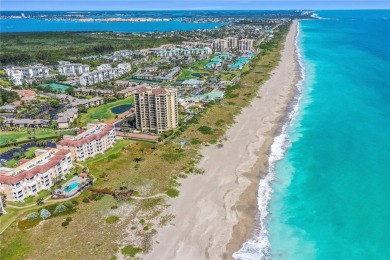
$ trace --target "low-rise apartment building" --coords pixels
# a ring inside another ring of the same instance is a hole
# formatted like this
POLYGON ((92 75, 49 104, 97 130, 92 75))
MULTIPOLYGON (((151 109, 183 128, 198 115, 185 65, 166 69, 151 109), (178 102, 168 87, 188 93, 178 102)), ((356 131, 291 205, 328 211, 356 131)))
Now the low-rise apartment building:
POLYGON ((57 118, 58 117, 56 120, 57 124, 57 128, 61 129, 65 129, 70 127, 73 122, 77 119, 78 115, 78 109, 76 108, 69 108, 62 112, 57 114, 57 118))
POLYGON ((99 154, 101 154, 105 151, 113 146, 116 140, 115 126, 111 124, 100 123, 98 124, 87 124, 87 130, 75 136, 66 135, 61 141, 57 142, 56 149, 62 149, 70 151, 73 160, 81 161, 85 161, 87 158, 94 157, 99 154))
POLYGON ((97 67, 97 70, 95 71, 90 72, 82 74, 79 79, 79 84, 82 86, 92 85, 114 79, 123 75, 131 70, 131 65, 127 63, 120 63, 116 68, 112 68, 110 64, 103 64, 97 67))
POLYGON ((36 196, 41 190, 49 190, 54 185, 55 181, 61 179, 64 175, 68 174, 73 166, 71 158, 71 154, 69 151, 50 148, 45 149, 39 149, 35 151, 36 157, 22 164, 16 168, 12 168, 0 167, 0 193, 4 193, 6 196, 6 200, 11 201, 22 201, 29 196, 36 196))
POLYGON ((88 65, 84 65, 80 63, 73 63, 66 61, 58 61, 59 65, 57 67, 60 75, 73 76, 74 76, 89 72, 90 66, 88 65))

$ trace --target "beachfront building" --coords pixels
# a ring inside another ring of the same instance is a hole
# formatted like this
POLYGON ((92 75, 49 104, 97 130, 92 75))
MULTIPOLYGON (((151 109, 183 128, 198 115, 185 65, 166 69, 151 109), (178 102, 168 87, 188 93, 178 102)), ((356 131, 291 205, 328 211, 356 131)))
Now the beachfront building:
POLYGON ((223 51, 227 50, 228 46, 228 41, 225 39, 217 39, 213 41, 213 50, 216 51, 223 51))
POLYGON ((83 86, 91 85, 107 81, 114 79, 123 75, 131 70, 131 65, 127 63, 120 63, 116 68, 112 68, 110 64, 103 64, 97 67, 97 70, 90 72, 82 74, 79 79, 79 83, 82 87, 83 86))
POLYGON ((175 89, 165 88, 157 88, 153 89, 149 87, 144 87, 139 89, 134 93, 136 121, 136 127, 142 131, 147 132, 155 132, 159 133, 176 128, 178 124, 178 114, 177 93, 175 89))
POLYGON ((238 38, 234 37, 229 37, 225 38, 225 39, 227 43, 227 48, 229 49, 233 49, 237 48, 238 44, 238 38))
POLYGON ((90 66, 88 65, 84 65, 80 63, 73 63, 66 61, 58 61, 59 65, 57 67, 58 70, 60 75, 73 76, 74 76, 89 72, 90 66))
POLYGON ((0 193, 4 193, 6 196, 6 200, 11 201, 22 201, 29 196, 36 196, 41 190, 49 190, 54 185, 55 181, 70 173, 70 170, 73 166, 71 158, 71 154, 69 151, 51 148, 44 149, 39 149, 35 151, 36 157, 30 160, 24 162, 19 166, 15 168, 0 167, 0 193))
POLYGON ((248 52, 253 50, 254 44, 254 40, 252 39, 242 39, 240 40, 239 41, 239 51, 243 51, 244 52, 248 51, 248 52))
POLYGON ((57 143, 57 149, 62 149, 70 151, 73 160, 81 161, 85 161, 87 158, 94 157, 99 154, 103 154, 105 151, 113 146, 116 140, 115 126, 111 124, 100 123, 96 124, 87 124, 87 130, 81 133, 76 136, 65 135, 63 139, 57 143))

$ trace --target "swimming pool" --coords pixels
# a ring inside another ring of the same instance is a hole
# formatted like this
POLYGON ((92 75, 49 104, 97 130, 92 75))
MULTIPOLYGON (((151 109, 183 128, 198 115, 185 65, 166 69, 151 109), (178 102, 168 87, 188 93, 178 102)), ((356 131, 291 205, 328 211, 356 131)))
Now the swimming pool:
POLYGON ((70 192, 79 186, 80 183, 78 182, 74 182, 69 185, 65 187, 63 191, 66 192, 70 193, 68 192, 70 192))

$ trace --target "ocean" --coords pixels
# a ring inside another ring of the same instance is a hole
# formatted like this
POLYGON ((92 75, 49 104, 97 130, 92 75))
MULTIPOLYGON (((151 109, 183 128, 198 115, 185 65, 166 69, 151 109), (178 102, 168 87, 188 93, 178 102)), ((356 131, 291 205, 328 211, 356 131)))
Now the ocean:
POLYGON ((299 22, 299 32, 297 40, 301 79, 297 87, 297 95, 280 133, 275 139, 271 149, 269 174, 260 182, 258 202, 259 206, 258 218, 261 225, 255 230, 253 238, 246 242, 240 250, 234 254, 236 259, 377 259, 390 259, 390 89, 390 12, 386 10, 378 11, 318 11, 319 20, 303 20, 299 22))

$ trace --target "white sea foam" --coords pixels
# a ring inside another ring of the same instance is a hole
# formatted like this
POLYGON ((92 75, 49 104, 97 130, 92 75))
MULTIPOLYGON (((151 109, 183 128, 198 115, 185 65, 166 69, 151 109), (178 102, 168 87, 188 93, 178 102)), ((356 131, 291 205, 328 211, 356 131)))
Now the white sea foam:
POLYGON ((300 29, 298 24, 298 30, 295 40, 296 52, 298 60, 299 70, 299 80, 296 87, 296 94, 290 108, 280 132, 280 134, 275 137, 270 150, 268 174, 263 177, 260 181, 258 191, 258 207, 259 211, 256 217, 259 222, 259 226, 255 231, 253 237, 243 244, 239 251, 235 252, 232 257, 238 260, 246 260, 271 259, 270 251, 271 247, 268 236, 267 223, 266 223, 269 213, 268 209, 271 198, 273 192, 272 187, 272 182, 276 179, 275 170, 276 162, 280 161, 283 158, 286 151, 290 145, 290 141, 288 135, 288 131, 297 113, 302 94, 302 87, 305 77, 305 68, 303 63, 298 41, 299 41, 300 29))

